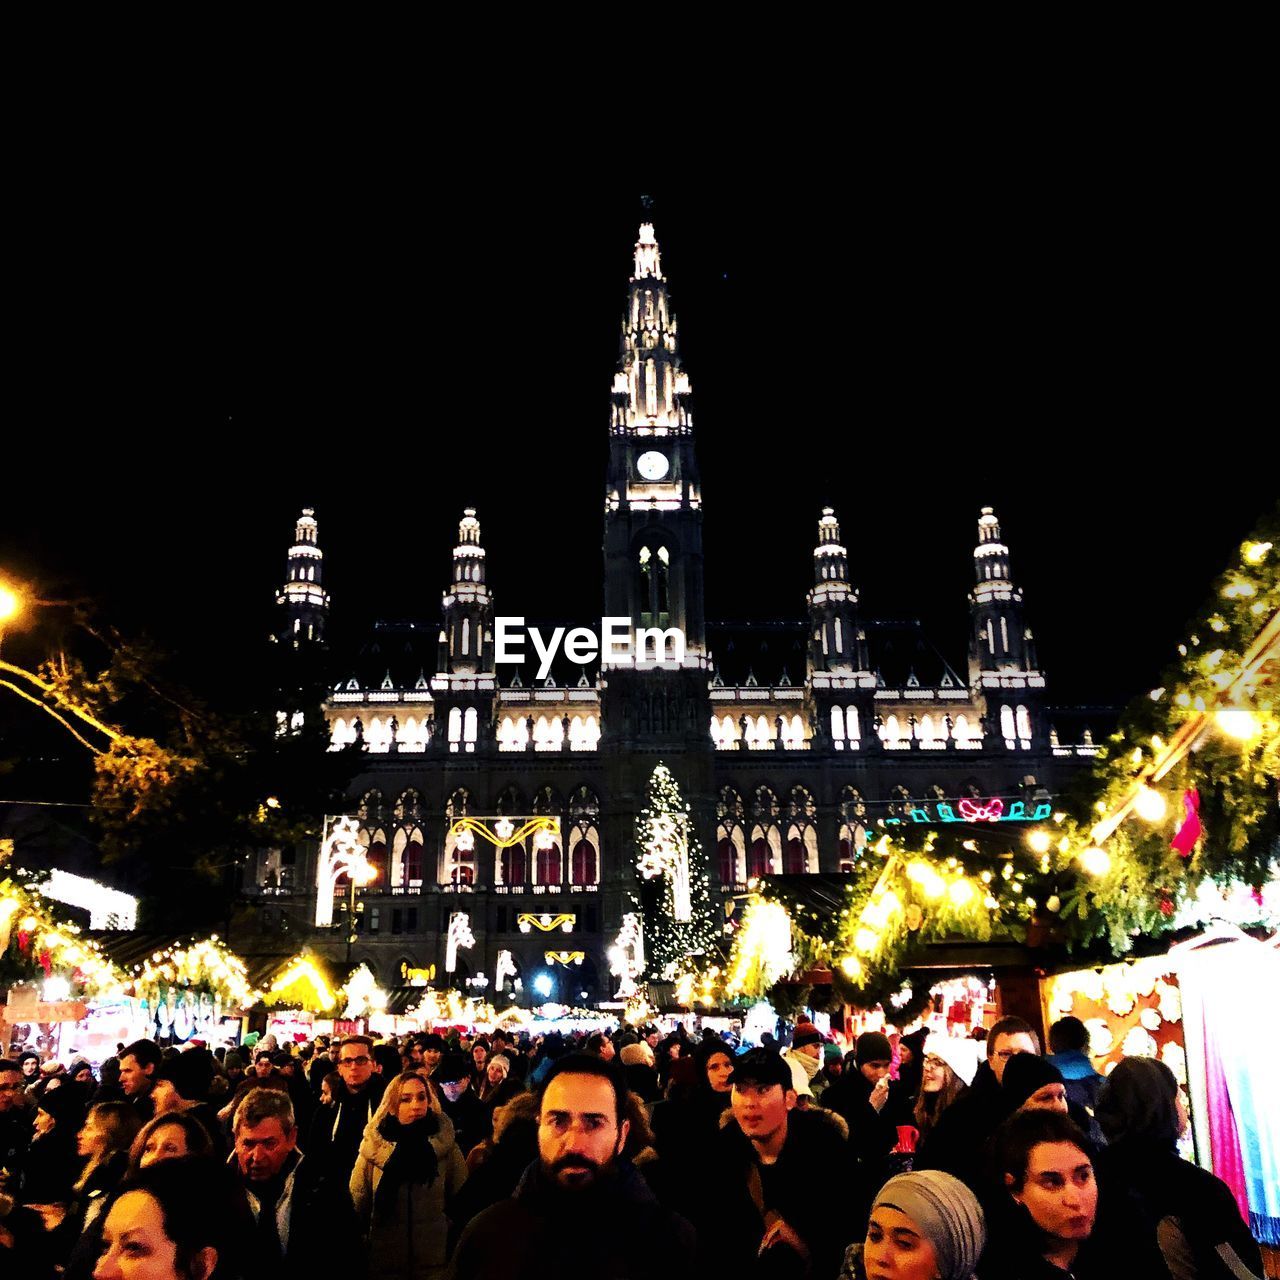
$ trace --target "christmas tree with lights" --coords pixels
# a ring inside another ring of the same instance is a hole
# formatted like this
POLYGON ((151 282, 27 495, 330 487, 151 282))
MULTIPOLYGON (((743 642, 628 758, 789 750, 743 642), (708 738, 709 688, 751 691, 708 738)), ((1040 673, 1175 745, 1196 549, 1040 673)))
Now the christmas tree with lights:
POLYGON ((641 887, 649 974, 655 978, 672 981, 684 970, 699 968, 718 953, 719 936, 711 899, 706 855, 694 829, 690 806, 684 801, 678 783, 664 763, 658 762, 649 781, 647 802, 637 819, 637 869, 646 883, 641 887))

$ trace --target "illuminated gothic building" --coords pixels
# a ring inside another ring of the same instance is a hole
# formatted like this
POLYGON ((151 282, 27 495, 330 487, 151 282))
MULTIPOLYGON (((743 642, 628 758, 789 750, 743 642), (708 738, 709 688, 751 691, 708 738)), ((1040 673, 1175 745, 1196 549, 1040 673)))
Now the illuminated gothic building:
MULTIPOLYGON (((464 912, 474 943, 457 949, 451 981, 492 993, 501 954, 504 978, 571 1004, 609 1000, 616 990, 605 955, 620 927, 636 855, 634 826, 654 764, 665 760, 690 803, 717 894, 742 893, 749 879, 767 874, 841 873, 860 856, 876 819, 1015 822, 1044 816, 1055 787, 1094 750, 1089 738, 1050 721, 1033 636, 996 515, 985 507, 978 518, 966 666, 952 665, 915 624, 864 617, 836 510, 825 509, 818 520, 803 621, 722 627, 705 619, 702 498, 688 376, 680 365, 677 327, 652 225, 640 227, 612 390, 604 506, 603 616, 685 635, 682 661, 588 658, 562 645, 542 679, 527 637, 523 664, 499 663, 492 581, 477 507, 463 511, 439 614, 428 623, 380 624, 342 672, 323 707, 334 749, 358 743, 365 754, 348 809, 378 876, 365 891, 352 961, 366 960, 384 987, 432 966, 443 984, 450 919, 464 912), (464 815, 504 832, 538 816, 558 819, 558 829, 501 847, 454 829, 464 815)), ((263 855, 245 885, 263 949, 288 952, 305 942, 337 960, 345 954, 345 924, 323 934, 314 930, 317 850, 263 855)), ((279 599, 280 639, 296 646, 322 639, 329 604, 314 513, 304 510, 279 599)), ((798 606, 804 567, 794 568, 798 606)))

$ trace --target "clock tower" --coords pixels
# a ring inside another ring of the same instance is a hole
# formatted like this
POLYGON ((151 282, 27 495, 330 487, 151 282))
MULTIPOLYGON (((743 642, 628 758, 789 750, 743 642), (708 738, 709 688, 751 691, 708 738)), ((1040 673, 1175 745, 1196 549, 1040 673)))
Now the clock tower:
POLYGON ((701 495, 694 448, 689 378, 681 368, 677 345, 677 329, 652 223, 643 223, 638 233, 626 312, 622 323, 620 359, 613 379, 605 526, 605 615, 630 618, 633 628, 681 629, 685 638, 685 665, 698 670, 706 666, 701 495))

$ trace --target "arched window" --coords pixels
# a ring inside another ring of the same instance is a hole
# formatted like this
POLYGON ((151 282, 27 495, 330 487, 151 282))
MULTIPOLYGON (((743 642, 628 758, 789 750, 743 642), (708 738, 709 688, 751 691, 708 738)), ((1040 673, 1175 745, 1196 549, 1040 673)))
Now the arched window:
POLYGON ((836 652, 838 654, 843 652, 842 619, 837 616, 834 620, 834 639, 836 652))
POLYGON ((452 752, 458 752, 462 733, 462 713, 460 708, 456 706, 450 709, 448 719, 448 741, 452 752))
POLYGON ((410 890, 421 889, 423 880, 423 835, 420 828, 413 827, 406 832, 403 828, 397 832, 396 841, 399 845, 401 835, 405 837, 402 866, 404 886, 410 890))
POLYGON ((860 739, 860 724, 858 708, 854 704, 846 708, 846 725, 848 740, 855 741, 860 739))
POLYGON ((1016 735, 1015 726, 1015 718, 1013 708, 1006 704, 1001 707, 1000 714, 1001 734, 1011 746, 1016 735))
POLYGON ((989 653, 994 655, 995 651, 994 627, 992 621, 989 617, 986 622, 986 635, 989 653))
POLYGON ((720 883, 724 885, 732 885, 736 879, 736 851, 730 838, 726 835, 722 835, 717 844, 717 854, 720 883))
POLYGON ((528 740, 528 733, 523 716, 513 717, 509 715, 504 717, 499 728, 498 739, 500 751, 524 751, 528 740))
POLYGON ((1002 615, 1000 619, 1000 628, 1002 652, 1006 654, 1010 653, 1007 619, 1002 615))
POLYGON ((561 853, 559 844, 555 843, 546 848, 535 848, 536 884, 548 886, 559 886, 561 882, 561 853))
POLYGON ((469 653, 470 625, 469 618, 464 617, 462 621, 461 636, 461 651, 464 655, 469 653))
POLYGON ((473 707, 468 707, 465 711, 463 723, 463 736, 466 751, 473 751, 477 735, 477 710, 473 707))
POLYGON ((1017 736, 1024 741, 1029 741, 1032 736, 1032 728, 1028 708, 1024 705, 1019 705, 1016 710, 1016 720, 1017 736))
POLYGON ((837 705, 833 705, 831 709, 831 734, 833 742, 837 749, 843 749, 845 737, 845 723, 843 709, 837 705))
POLYGON ((753 839, 748 854, 747 866, 748 878, 759 878, 769 875, 771 871, 769 845, 763 834, 758 834, 753 839))
POLYGON ((884 740, 889 743, 897 743, 901 738, 901 731, 898 719, 895 714, 890 714, 884 722, 884 740))
POLYGON ((517 844, 500 850, 500 866, 502 882, 507 885, 524 885, 526 881, 526 855, 523 845, 517 844))
POLYGON ((598 859, 596 847, 592 841, 582 837, 573 843, 570 864, 570 879, 573 887, 598 884, 598 859))
POLYGON ((960 714, 955 718, 953 726, 953 739, 958 742, 969 741, 971 734, 970 726, 967 718, 964 714, 960 714))
POLYGON ((788 838, 783 851, 783 874, 804 874, 807 870, 807 864, 805 844, 797 827, 793 826, 788 830, 788 838))

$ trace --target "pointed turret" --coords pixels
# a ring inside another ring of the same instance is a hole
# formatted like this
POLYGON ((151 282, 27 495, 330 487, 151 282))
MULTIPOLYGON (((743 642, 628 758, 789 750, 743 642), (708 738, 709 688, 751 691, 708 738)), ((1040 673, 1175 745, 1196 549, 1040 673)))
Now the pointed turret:
POLYGON ((969 659, 970 685, 985 703, 987 721, 998 730, 1008 748, 1030 749, 1043 730, 1037 702, 1046 682, 1038 669, 1032 632, 1025 622, 1022 592, 1011 579, 1009 549, 1002 541, 1000 524, 992 508, 983 507, 978 522, 978 542, 974 552, 976 584, 970 596, 971 628, 969 659))
POLYGON ((323 554, 318 544, 318 528, 313 508, 304 508, 297 522, 294 545, 289 550, 285 582, 275 598, 283 616, 277 637, 283 643, 290 643, 296 648, 308 643, 323 643, 330 599, 322 584, 323 554))
POLYGON ((637 628, 679 628, 685 635, 685 653, 697 663, 705 662, 705 639, 700 486, 693 443, 688 379, 680 367, 676 327, 653 225, 647 221, 640 226, 622 331, 622 347, 612 395, 610 453, 606 482, 605 615, 629 617, 637 628))
POLYGON ((627 314, 623 318, 619 365, 614 377, 612 397, 612 429, 616 432, 635 432, 641 434, 669 434, 691 429, 692 421, 688 403, 690 388, 688 376, 681 369, 677 345, 677 321, 672 311, 652 223, 642 223, 635 248, 633 274, 630 280, 627 314))
POLYGON ((474 508, 466 508, 459 525, 458 542, 454 549, 451 586, 443 595, 443 616, 439 649, 438 670, 441 675, 457 674, 470 675, 493 671, 492 615, 493 604, 485 580, 485 550, 480 544, 480 527, 474 508))
POLYGON ((814 549, 814 585, 807 597, 811 622, 810 647, 810 670, 847 673, 865 668, 865 657, 857 628, 858 591, 849 583, 847 550, 841 542, 840 525, 833 509, 827 506, 822 512, 818 528, 818 542, 814 549))

